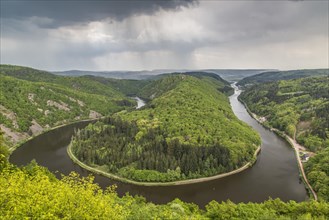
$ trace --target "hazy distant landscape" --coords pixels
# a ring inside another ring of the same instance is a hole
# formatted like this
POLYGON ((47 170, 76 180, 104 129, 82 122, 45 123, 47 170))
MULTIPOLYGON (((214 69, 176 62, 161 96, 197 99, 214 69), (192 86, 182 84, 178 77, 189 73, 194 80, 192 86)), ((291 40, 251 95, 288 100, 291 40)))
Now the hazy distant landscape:
POLYGON ((168 69, 161 70, 141 71, 92 71, 74 70, 59 72, 52 72, 57 75, 76 76, 90 75, 95 76, 99 76, 107 78, 124 79, 149 79, 157 75, 168 73, 178 72, 182 73, 187 72, 205 72, 214 73, 220 76, 224 79, 231 82, 238 81, 245 77, 251 76, 259 73, 271 71, 273 70, 257 69, 244 70, 240 69, 214 69, 194 70, 172 69, 174 70, 168 69))
POLYGON ((0 219, 327 219, 329 215, 329 102, 328 1, 207 1, 189 0, 145 1, 27 1, 1 1, 0 70, 0 219))

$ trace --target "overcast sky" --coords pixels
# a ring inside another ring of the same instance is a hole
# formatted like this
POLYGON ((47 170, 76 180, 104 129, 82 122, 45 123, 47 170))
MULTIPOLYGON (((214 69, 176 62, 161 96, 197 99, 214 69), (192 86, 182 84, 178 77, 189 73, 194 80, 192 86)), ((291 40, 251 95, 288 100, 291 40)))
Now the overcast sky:
POLYGON ((40 1, 23 1, 1 0, 1 55, 0 60, 2 64, 14 64, 49 70, 67 70, 72 69, 97 70, 189 69, 224 68, 264 68, 281 69, 328 68, 329 56, 329 26, 328 13, 329 9, 328 0, 316 1, 205 1, 174 0, 170 1, 59 1, 52 0, 40 1))

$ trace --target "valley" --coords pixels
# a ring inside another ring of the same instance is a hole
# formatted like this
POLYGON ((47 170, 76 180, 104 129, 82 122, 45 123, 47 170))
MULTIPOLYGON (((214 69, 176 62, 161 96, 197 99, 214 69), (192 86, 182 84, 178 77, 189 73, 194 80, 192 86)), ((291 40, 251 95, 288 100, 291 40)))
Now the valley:
MULTIPOLYGON (((279 198, 286 200, 302 201, 306 199, 306 192, 303 184, 298 181, 298 169, 294 153, 286 142, 271 132, 265 129, 249 116, 241 103, 237 99, 241 91, 235 88, 234 94, 227 98, 234 91, 227 89, 229 84, 210 74, 199 73, 190 76, 186 74, 168 74, 154 80, 148 81, 142 89, 121 93, 121 97, 132 103, 110 114, 109 118, 99 119, 97 123, 83 122, 62 127, 38 136, 14 151, 10 158, 11 163, 25 165, 34 158, 37 162, 53 171, 58 171, 67 175, 74 170, 84 176, 90 173, 73 163, 67 155, 66 150, 75 131, 73 143, 80 145, 95 142, 89 146, 95 146, 95 151, 91 150, 85 151, 95 156, 87 159, 94 168, 108 172, 109 166, 94 163, 106 155, 104 151, 98 151, 96 146, 106 137, 102 133, 119 135, 119 143, 126 139, 120 140, 120 131, 116 127, 129 130, 124 131, 124 135, 131 133, 133 140, 142 140, 137 146, 148 141, 147 136, 151 130, 154 136, 160 138, 165 130, 166 138, 162 142, 167 141, 177 150, 179 145, 183 147, 193 146, 200 149, 217 143, 212 141, 217 139, 207 137, 208 132, 214 138, 222 126, 226 130, 228 126, 241 126, 230 131, 245 133, 251 126, 259 132, 262 140, 261 151, 257 161, 253 160, 254 166, 240 173, 220 179, 209 178, 205 183, 202 177, 194 174, 187 178, 191 171, 186 173, 181 168, 183 164, 179 165, 181 175, 177 175, 177 165, 167 169, 166 176, 160 176, 148 171, 144 173, 132 167, 136 165, 127 165, 132 169, 128 173, 126 168, 119 171, 122 176, 136 181, 148 182, 152 185, 152 181, 169 182, 168 186, 138 186, 127 183, 119 182, 97 175, 98 171, 95 171, 96 182, 105 188, 113 183, 118 186, 117 192, 122 196, 128 191, 134 195, 144 195, 148 201, 164 204, 178 197, 188 202, 195 202, 202 207, 210 207, 208 203, 212 200, 223 201, 230 199, 236 202, 245 202, 249 201, 260 202, 266 201, 269 195, 273 198, 279 198), (181 185, 171 186, 170 181, 176 181, 183 177, 187 181, 191 178, 201 178, 188 187, 181 185), (146 106, 137 106, 131 98, 134 94, 146 101, 146 106), (227 124, 219 118, 224 117, 229 118, 231 123, 227 124), (192 97, 198 98, 197 104, 189 103, 192 97), (199 122, 204 123, 205 129, 203 133, 200 127, 199 122), (265 184, 270 186, 259 191, 259 187, 265 184), (86 136, 80 140, 78 135, 84 132, 86 136), (196 189, 199 193, 197 197, 191 195, 196 189), (197 138, 192 134, 195 130, 199 131, 197 138), (199 125, 199 129, 191 129, 193 125, 199 125), (198 122, 193 117, 201 118, 206 117, 198 122), (280 179, 272 178, 277 175, 281 175, 280 179), (238 118, 250 125, 239 122, 238 118), (212 121, 221 122, 212 125, 212 121), (208 116, 213 119, 207 122, 208 116), (221 114, 215 113, 215 108, 221 114), (191 137, 186 138, 187 132, 191 137), (41 149, 45 149, 45 153, 42 153, 41 149), (58 159, 53 160, 56 154, 58 159), (273 155, 282 155, 274 158, 273 155), (62 161, 60 164, 54 161, 62 161), (207 93, 207 97, 202 95, 207 93), (208 196, 204 199, 204 195, 208 196)), ((240 137, 233 142, 225 141, 228 151, 240 146, 244 137, 250 138, 250 143, 257 143, 257 136, 237 134, 232 133, 234 137, 240 137), (232 143, 241 143, 236 145, 232 143)), ((123 161, 126 155, 132 154, 127 152, 119 156, 115 156, 123 161)), ((169 145, 164 145, 167 150, 163 152, 170 154, 169 145)), ((229 135, 216 138, 222 141, 229 135)), ((319 164, 324 162, 319 156, 319 164)), ((130 142, 128 146, 132 147, 134 142, 130 142)), ((89 149, 87 145, 80 149, 89 149)), ((315 169, 310 165, 306 169, 315 169)), ((103 81, 98 76, 97 81, 103 81)), ((116 152, 112 150, 110 156, 116 152)), ((175 151, 172 155, 175 159, 175 151)), ((99 146, 104 146, 105 142, 99 146)))
POLYGON ((270 1, 248 0, 243 1, 161 0, 69 0, 0 0, 0 220, 40 219, 59 220, 107 219, 114 220, 329 220, 329 9, 329 1, 296 0, 270 1))

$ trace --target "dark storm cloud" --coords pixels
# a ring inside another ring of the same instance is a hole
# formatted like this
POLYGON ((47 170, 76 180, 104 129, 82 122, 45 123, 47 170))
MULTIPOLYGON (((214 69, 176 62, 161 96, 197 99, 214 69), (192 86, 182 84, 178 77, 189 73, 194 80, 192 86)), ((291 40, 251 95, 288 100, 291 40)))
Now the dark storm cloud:
POLYGON ((77 1, 69 0, 66 1, 62 0, 46 0, 42 1, 38 0, 37 1, 25 0, 21 1, 9 0, 1 1, 1 17, 7 19, 17 19, 19 20, 31 17, 45 17, 50 19, 53 21, 46 24, 40 24, 40 26, 45 25, 48 27, 57 27, 63 25, 69 25, 75 23, 89 22, 106 18, 111 18, 117 20, 121 20, 127 17, 138 14, 151 14, 161 9, 166 10, 177 10, 183 7, 187 7, 198 2, 195 0, 156 0, 152 1, 124 0, 119 1, 107 0, 93 1, 81 0, 77 1))

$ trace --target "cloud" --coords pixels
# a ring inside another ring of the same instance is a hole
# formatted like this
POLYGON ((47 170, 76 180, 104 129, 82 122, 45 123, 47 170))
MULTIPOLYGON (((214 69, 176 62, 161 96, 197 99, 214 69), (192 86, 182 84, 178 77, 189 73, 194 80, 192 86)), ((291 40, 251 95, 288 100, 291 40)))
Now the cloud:
POLYGON ((64 8, 60 11, 50 12, 36 12, 37 8, 31 9, 29 13, 21 14, 26 19, 19 19, 18 11, 10 16, 1 17, 1 62, 32 66, 38 68, 55 70, 74 69, 100 70, 178 68, 188 69, 201 68, 280 68, 286 69, 328 67, 328 1, 201 1, 197 4, 189 1, 173 1, 169 4, 161 1, 152 2, 148 1, 120 1, 122 10, 104 12, 106 2, 97 3, 88 11, 86 6, 92 4, 88 1, 68 2, 76 7, 81 3, 80 8, 64 8), (146 2, 151 3, 146 8, 140 7, 146 2), (81 12, 79 15, 72 12, 81 12), (73 14, 70 18, 69 11, 73 14))
POLYGON ((57 0, 28 0, 12 1, 9 0, 5 1, 1 1, 1 17, 8 19, 16 19, 20 20, 32 17, 47 18, 51 20, 51 23, 40 23, 39 25, 43 27, 54 28, 65 25, 71 25, 75 23, 82 23, 100 20, 107 18, 111 18, 115 20, 122 20, 133 15, 148 14, 152 14, 159 10, 178 10, 182 8, 197 4, 196 0, 181 0, 131 1, 96 0, 92 1, 82 0, 55 1, 57 0))

